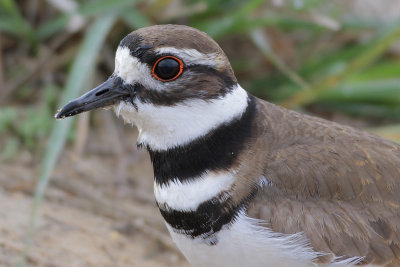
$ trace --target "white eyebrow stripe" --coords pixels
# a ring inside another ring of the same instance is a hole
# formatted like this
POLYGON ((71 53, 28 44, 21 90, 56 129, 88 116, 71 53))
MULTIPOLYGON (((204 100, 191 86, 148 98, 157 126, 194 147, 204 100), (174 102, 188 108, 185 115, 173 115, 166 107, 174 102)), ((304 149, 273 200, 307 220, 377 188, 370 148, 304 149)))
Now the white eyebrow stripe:
POLYGON ((222 68, 225 64, 225 57, 218 53, 202 53, 195 49, 187 48, 182 49, 178 49, 173 47, 162 47, 155 49, 155 52, 159 54, 171 54, 183 60, 186 65, 204 65, 211 66, 217 68, 222 68))

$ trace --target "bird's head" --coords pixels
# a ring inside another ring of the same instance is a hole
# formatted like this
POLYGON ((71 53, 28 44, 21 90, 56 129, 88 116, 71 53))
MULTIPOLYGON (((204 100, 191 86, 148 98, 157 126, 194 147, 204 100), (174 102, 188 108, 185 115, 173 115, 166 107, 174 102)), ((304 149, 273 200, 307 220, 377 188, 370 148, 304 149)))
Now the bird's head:
POLYGON ((64 106, 55 117, 59 119, 71 116, 97 108, 112 106, 117 114, 121 115, 124 120, 137 126, 140 132, 139 143, 146 145, 156 150, 163 150, 181 145, 200 137, 220 125, 240 115, 246 109, 248 97, 246 92, 238 85, 229 61, 220 47, 214 40, 204 33, 191 27, 175 25, 158 25, 140 29, 129 34, 120 43, 116 52, 114 73, 102 84, 64 106))

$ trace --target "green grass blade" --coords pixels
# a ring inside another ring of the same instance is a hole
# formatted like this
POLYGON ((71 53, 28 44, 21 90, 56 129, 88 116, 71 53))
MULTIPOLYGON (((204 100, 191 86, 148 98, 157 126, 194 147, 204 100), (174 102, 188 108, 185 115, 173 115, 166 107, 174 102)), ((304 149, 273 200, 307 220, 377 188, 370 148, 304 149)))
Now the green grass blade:
POLYGON ((377 135, 396 142, 399 143, 400 143, 400 125, 398 124, 396 125, 390 125, 379 127, 367 129, 370 132, 377 135))
MULTIPOLYGON (((104 15, 96 19, 88 29, 85 37, 78 53, 76 57, 68 78, 63 96, 61 102, 63 104, 79 95, 84 86, 87 82, 94 68, 99 51, 109 31, 116 20, 116 14, 104 15)), ((64 119, 66 120, 57 121, 53 128, 43 161, 39 178, 35 193, 32 211, 30 218, 29 232, 27 238, 26 247, 19 266, 23 266, 32 243, 37 219, 39 215, 39 210, 43 197, 44 193, 57 160, 66 141, 67 135, 72 123, 73 119, 64 119)))
POLYGON ((11 17, 7 16, 4 16, 0 17, 0 30, 4 32, 5 33, 12 34, 16 36, 19 36, 19 32, 17 28, 15 26, 15 19, 11 17))
POLYGON ((376 80, 357 82, 347 82, 342 84, 338 86, 333 90, 324 91, 320 94, 318 99, 323 101, 358 102, 364 102, 380 104, 395 105, 400 105, 400 79, 386 79, 384 80, 376 80))
MULTIPOLYGON (((93 1, 85 3, 80 5, 76 11, 77 14, 81 15, 86 18, 102 15, 112 12, 118 12, 124 9, 129 10, 128 6, 138 2, 138 0, 101 0, 97 1, 93 1)), ((64 14, 60 15, 40 26, 37 30, 37 35, 39 39, 44 39, 65 28, 69 21, 73 13, 71 14, 64 14)))
POLYGON ((27 41, 32 44, 35 44, 37 40, 35 35, 29 23, 21 14, 17 4, 12 0, 0 0, 0 8, 7 13, 4 17, 0 19, 0 29, 4 31, 19 37, 27 41))
POLYGON ((107 13, 111 11, 118 11, 124 8, 127 8, 128 5, 131 5, 137 2, 137 0, 102 0, 98 1, 91 1, 86 3, 79 8, 78 12, 82 15, 86 16, 90 16, 102 14, 107 13))
POLYGON ((400 105, 385 105, 365 103, 351 102, 332 102, 334 101, 326 102, 322 101, 317 104, 325 110, 329 110, 337 112, 342 112, 350 115, 355 116, 365 117, 369 119, 376 119, 383 120, 381 119, 400 120, 400 105))
POLYGON ((354 81, 363 81, 367 82, 368 81, 388 79, 395 79, 399 78, 400 72, 400 62, 396 62, 396 60, 386 60, 379 63, 375 64, 362 72, 356 74, 352 76, 351 76, 349 80, 354 81))
POLYGON ((47 38, 64 29, 68 23, 70 19, 71 15, 65 14, 63 14, 47 21, 36 30, 36 36, 37 34, 39 40, 41 40, 47 38))
POLYGON ((248 18, 248 14, 255 10, 264 3, 264 0, 252 0, 250 1, 245 1, 243 5, 239 8, 233 14, 229 14, 222 18, 218 18, 217 21, 213 20, 197 24, 195 22, 194 27, 195 27, 206 32, 211 36, 215 38, 219 38, 229 33, 234 32, 236 28, 240 27, 248 18))
POLYGON ((349 63, 343 70, 336 74, 325 78, 322 81, 315 84, 308 90, 299 91, 290 98, 280 103, 285 107, 292 108, 308 104, 316 100, 322 92, 330 90, 353 74, 370 64, 381 56, 392 43, 400 37, 400 24, 398 21, 392 30, 387 34, 379 38, 369 46, 357 57, 351 61, 349 63))
POLYGON ((274 52, 270 45, 267 37, 261 29, 256 29, 258 30, 254 30, 249 34, 252 40, 255 45, 261 52, 277 69, 283 73, 294 83, 304 90, 310 89, 307 82, 295 72, 288 67, 285 62, 281 60, 279 56, 274 52))
POLYGON ((122 11, 121 15, 123 20, 126 24, 134 29, 138 29, 144 27, 150 26, 152 24, 150 20, 143 14, 134 8, 130 9, 129 9, 122 11))

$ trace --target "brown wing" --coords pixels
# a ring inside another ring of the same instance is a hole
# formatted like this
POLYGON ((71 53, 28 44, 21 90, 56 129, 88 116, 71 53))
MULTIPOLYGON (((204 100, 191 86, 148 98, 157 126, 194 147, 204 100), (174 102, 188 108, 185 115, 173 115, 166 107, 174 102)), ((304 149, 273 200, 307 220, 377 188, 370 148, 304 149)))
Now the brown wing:
POLYGON ((391 264, 388 266, 400 266, 400 146, 364 132, 323 120, 282 109, 267 103, 261 103, 260 110, 264 117, 265 124, 258 127, 264 131, 268 146, 267 159, 264 166, 264 176, 272 183, 261 190, 249 206, 248 212, 249 216, 266 220, 273 231, 284 233, 304 232, 309 239, 314 250, 328 252, 332 254, 319 258, 320 262, 330 261, 334 255, 346 258, 356 256, 365 256, 363 264, 391 264))

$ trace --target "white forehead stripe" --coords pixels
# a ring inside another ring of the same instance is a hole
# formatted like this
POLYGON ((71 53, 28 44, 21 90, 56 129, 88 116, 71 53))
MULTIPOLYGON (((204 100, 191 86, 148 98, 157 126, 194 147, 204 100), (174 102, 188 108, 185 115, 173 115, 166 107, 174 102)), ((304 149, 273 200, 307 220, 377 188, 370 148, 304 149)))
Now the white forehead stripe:
POLYGON ((150 75, 150 71, 148 67, 144 64, 140 62, 137 58, 130 55, 130 50, 126 47, 118 47, 115 58, 115 69, 114 73, 127 83, 131 83, 134 81, 139 81, 141 78, 141 76, 146 74, 150 75))
POLYGON ((224 57, 220 54, 216 53, 210 53, 204 54, 195 49, 179 49, 172 47, 162 47, 155 50, 157 54, 171 54, 179 58, 187 65, 205 65, 217 68, 223 67, 226 61, 224 57))
POLYGON ((212 172, 200 177, 183 183, 178 180, 171 180, 167 185, 160 185, 155 182, 154 185, 154 192, 157 202, 161 205, 166 205, 171 209, 183 211, 195 211, 201 203, 211 199, 216 196, 221 192, 230 189, 234 181, 234 173, 222 172, 224 173, 216 173, 212 172))
POLYGON ((131 55, 128 47, 118 47, 115 58, 115 67, 114 74, 120 77, 125 83, 132 84, 136 82, 145 85, 150 88, 154 90, 163 90, 164 86, 163 83, 152 77, 150 67, 146 64, 139 61, 139 59, 131 55))
POLYGON ((232 87, 232 91, 220 98, 206 101, 199 99, 190 99, 172 106, 158 106, 148 103, 136 102, 138 111, 129 103, 123 101, 114 107, 127 123, 131 123, 136 125, 140 131, 139 142, 149 146, 154 150, 163 150, 185 144, 199 137, 203 136, 224 123, 227 123, 240 116, 246 110, 248 103, 248 96, 246 91, 238 85, 232 87))

